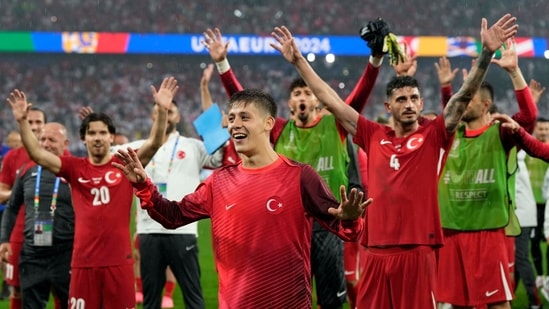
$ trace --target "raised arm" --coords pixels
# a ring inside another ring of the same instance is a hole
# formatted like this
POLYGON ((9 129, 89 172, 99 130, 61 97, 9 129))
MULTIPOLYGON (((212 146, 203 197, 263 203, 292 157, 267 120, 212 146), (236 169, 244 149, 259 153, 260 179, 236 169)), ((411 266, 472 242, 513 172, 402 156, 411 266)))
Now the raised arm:
POLYGON ((533 79, 531 79, 529 85, 530 90, 532 94, 533 99, 536 105, 538 104, 543 93, 546 89, 546 87, 542 86, 539 82, 533 79))
POLYGON ((478 90, 483 80, 485 79, 490 62, 495 51, 500 48, 505 41, 516 34, 518 27, 515 23, 516 18, 507 13, 488 29, 487 24, 487 20, 483 18, 481 24, 481 36, 482 48, 481 53, 458 92, 451 97, 443 112, 445 124, 447 131, 451 133, 455 132, 458 124, 469 103, 478 90))
POLYGON ((6 99, 12 110, 14 117, 18 124, 23 144, 27 151, 31 159, 53 173, 58 173, 61 167, 61 159, 56 155, 40 147, 38 140, 32 131, 27 119, 29 109, 32 104, 28 103, 25 93, 16 89, 10 93, 10 96, 6 99))
POLYGON ((338 120, 343 127, 350 133, 354 135, 356 133, 356 129, 358 118, 358 112, 345 103, 331 87, 323 80, 322 80, 309 64, 300 51, 295 42, 290 31, 284 26, 280 27, 276 27, 272 35, 279 44, 271 44, 271 46, 282 54, 286 60, 295 66, 298 72, 316 96, 338 120))
POLYGON ((442 108, 445 107, 452 96, 452 82, 456 76, 456 75, 459 70, 458 68, 452 69, 450 60, 445 57, 441 57, 438 61, 439 62, 434 64, 437 72, 437 76, 440 84, 441 90, 441 98, 442 108))
POLYGON ((204 32, 205 40, 202 42, 209 52, 212 59, 216 64, 217 69, 222 81, 222 83, 229 97, 236 92, 243 90, 243 89, 233 72, 228 61, 227 56, 229 42, 223 42, 222 35, 219 28, 209 29, 204 32))
POLYGON ((213 64, 209 64, 203 71, 203 74, 200 82, 200 86, 201 102, 202 111, 205 111, 210 108, 213 104, 213 102, 209 88, 209 85, 210 81, 213 71, 213 64))
POLYGON ((137 152, 140 162, 145 166, 148 164, 156 152, 162 145, 166 132, 168 112, 174 96, 178 89, 177 81, 173 76, 168 78, 164 78, 158 92, 155 87, 151 85, 151 89, 155 103, 154 112, 156 115, 153 122, 149 137, 139 149, 137 152))
POLYGON ((516 96, 519 109, 517 113, 513 115, 513 119, 515 120, 529 132, 532 132, 534 127, 537 116, 537 107, 526 81, 524 78, 522 73, 518 64, 518 58, 516 50, 516 43, 514 38, 509 38, 505 44, 505 48, 501 47, 501 59, 492 59, 492 63, 494 63, 506 71, 511 79, 516 96))

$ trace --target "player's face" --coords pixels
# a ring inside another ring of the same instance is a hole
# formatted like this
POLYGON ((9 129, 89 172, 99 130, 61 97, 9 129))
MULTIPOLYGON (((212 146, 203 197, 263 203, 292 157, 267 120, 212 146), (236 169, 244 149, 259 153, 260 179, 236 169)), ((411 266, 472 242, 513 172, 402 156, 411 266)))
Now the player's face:
POLYGON ((32 131, 38 139, 39 134, 40 135, 45 124, 45 120, 44 115, 41 111, 31 110, 28 113, 27 120, 30 126, 32 131))
POLYGON ((312 91, 309 87, 295 87, 291 92, 289 102, 288 102, 290 110, 293 111, 292 115, 293 119, 299 122, 303 125, 306 125, 313 122, 316 117, 316 109, 319 105, 319 101, 312 91))
POLYGON ((486 102, 482 100, 480 93, 481 92, 477 92, 471 101, 468 105, 467 108, 462 117, 462 121, 468 123, 475 120, 480 118, 481 117, 486 114, 487 111, 486 106, 486 102))
POLYGON ((548 142, 549 140, 549 122, 543 121, 538 121, 536 124, 534 131, 534 136, 539 140, 543 142, 548 142))
POLYGON ((237 152, 249 156, 255 152, 258 147, 268 142, 270 128, 268 127, 267 118, 273 119, 257 108, 255 104, 249 104, 235 102, 229 111, 228 116, 228 130, 237 152))
POLYGON ((86 145, 89 155, 95 158, 100 160, 104 158, 109 154, 111 145, 113 142, 114 136, 109 132, 107 124, 101 121, 93 121, 90 122, 86 132, 84 142, 86 145))
MULTIPOLYGON (((169 134, 175 131, 178 123, 180 122, 180 116, 178 108, 175 104, 171 103, 169 111, 168 109, 168 120, 166 130, 166 134, 169 134)), ((153 110, 152 118, 155 120, 158 114, 158 108, 156 105, 153 110)))
POLYGON ((385 106, 388 112, 390 112, 395 123, 400 123, 404 125, 412 124, 416 122, 420 114, 420 112, 423 108, 423 100, 420 96, 419 89, 415 87, 410 87, 405 87, 395 89, 388 102, 385 102, 385 106))
POLYGON ((52 126, 46 125, 42 131, 39 138, 39 142, 42 148, 58 156, 62 155, 68 142, 68 141, 62 129, 58 126, 52 126))

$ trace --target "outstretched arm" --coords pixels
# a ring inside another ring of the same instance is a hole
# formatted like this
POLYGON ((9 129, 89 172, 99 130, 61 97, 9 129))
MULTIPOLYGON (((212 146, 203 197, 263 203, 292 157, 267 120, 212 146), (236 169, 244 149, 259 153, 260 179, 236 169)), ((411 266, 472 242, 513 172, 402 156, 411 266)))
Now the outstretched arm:
POLYGON ((155 116, 149 137, 137 152, 139 159, 144 166, 148 164, 158 149, 162 146, 166 132, 168 111, 172 103, 173 98, 178 89, 177 81, 173 76, 168 78, 164 78, 158 92, 155 87, 151 85, 151 89, 155 103, 154 112, 157 115, 155 116))
POLYGON ((202 111, 205 111, 210 108, 213 104, 213 102, 209 88, 209 84, 213 71, 213 64, 209 64, 203 71, 203 74, 200 82, 200 86, 201 102, 202 111))
POLYGON ((515 120, 529 132, 533 130, 536 118, 537 118, 537 108, 532 95, 518 64, 518 58, 516 50, 516 43, 513 37, 506 41, 505 47, 500 48, 501 52, 501 59, 492 59, 492 63, 494 63, 506 71, 511 79, 519 107, 519 112, 513 115, 513 119, 515 120))
POLYGON ((227 56, 229 42, 223 42, 222 35, 219 28, 209 29, 204 32, 205 40, 202 42, 209 52, 212 59, 216 64, 217 69, 222 81, 222 83, 229 97, 236 92, 243 90, 243 89, 233 72, 228 61, 227 56))
POLYGON ((61 167, 61 159, 56 155, 47 151, 40 146, 37 138, 32 131, 27 119, 29 109, 32 104, 28 103, 25 93, 16 89, 10 93, 10 96, 6 99, 12 110, 14 117, 18 124, 23 144, 27 151, 31 159, 48 170, 57 175, 61 167))
POLYGON ((280 27, 276 27, 272 35, 279 44, 270 43, 272 47, 280 52, 288 62, 292 63, 296 68, 298 72, 316 96, 338 120, 345 129, 350 133, 354 135, 356 132, 356 128, 358 120, 358 112, 344 102, 332 88, 323 80, 317 74, 302 55, 295 42, 290 31, 284 26, 280 27))
POLYGON ((374 199, 370 198, 363 202, 364 197, 364 193, 359 191, 355 188, 351 189, 347 196, 345 186, 341 185, 340 190, 341 201, 338 208, 329 208, 328 211, 330 214, 341 220, 355 220, 361 217, 366 207, 372 203, 374 199))
POLYGON ((451 97, 443 112, 445 124, 447 131, 451 133, 455 132, 458 124, 469 103, 478 90, 487 73, 488 68, 494 53, 506 40, 516 34, 518 27, 515 23, 516 18, 507 13, 488 29, 487 24, 487 20, 483 18, 481 24, 481 32, 482 50, 478 58, 458 92, 451 97))
POLYGON ((525 150, 530 156, 539 158, 545 161, 549 162, 549 144, 542 142, 530 134, 518 123, 509 116, 508 115, 496 113, 497 114, 491 115, 493 119, 502 122, 501 127, 509 131, 515 138, 516 143, 520 146, 520 148, 525 150))

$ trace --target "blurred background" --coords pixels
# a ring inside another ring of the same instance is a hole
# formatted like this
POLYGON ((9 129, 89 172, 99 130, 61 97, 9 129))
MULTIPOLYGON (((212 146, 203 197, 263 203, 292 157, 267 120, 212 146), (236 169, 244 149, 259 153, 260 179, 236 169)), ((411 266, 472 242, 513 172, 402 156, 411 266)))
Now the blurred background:
MULTIPOLYGON (((371 1, 283 0, 277 1, 255 0, 240 1, 228 0, 177 1, 165 0, 152 1, 138 0, 2 0, 0 4, 2 32, 12 35, 10 40, 0 44, 0 91, 5 98, 14 87, 25 91, 32 102, 47 112, 50 121, 64 122, 71 134, 72 150, 76 154, 84 149, 77 135, 79 123, 77 112, 81 106, 90 106, 113 117, 118 131, 133 139, 148 135, 152 101, 149 86, 160 82, 165 75, 174 75, 180 82, 180 90, 176 98, 183 116, 180 129, 185 135, 196 136, 191 122, 201 113, 199 84, 203 68, 212 61, 205 51, 194 53, 128 53, 129 49, 111 53, 52 46, 53 52, 36 51, 59 41, 43 41, 19 48, 28 43, 22 39, 27 33, 53 33, 63 37, 63 45, 68 35, 61 32, 105 32, 128 33, 132 39, 147 34, 188 34, 199 36, 208 28, 217 27, 226 35, 268 36, 275 26, 286 25, 295 35, 328 37, 332 40, 341 36, 350 36, 357 39, 346 49, 356 49, 356 55, 341 55, 335 52, 329 62, 321 52, 310 64, 344 98, 350 93, 368 61, 368 48, 358 35, 360 27, 376 17, 385 18, 394 34, 405 37, 419 56, 416 77, 420 82, 426 110, 441 111, 439 86, 434 64, 440 56, 429 56, 429 48, 417 47, 423 36, 431 36, 458 48, 458 52, 447 50, 454 68, 469 68, 472 60, 467 51, 479 38, 481 17, 487 17, 489 26, 507 12, 517 16, 520 27, 517 36, 522 37, 519 64, 527 81, 533 78, 549 87, 549 53, 547 45, 549 38, 549 0, 517 0, 465 1, 445 0, 371 1), (451 37, 464 37, 463 41, 451 43, 451 37)), ((230 62, 241 84, 247 88, 261 88, 272 94, 279 104, 279 116, 288 117, 287 103, 289 82, 297 76, 296 70, 277 53, 253 54, 229 54, 230 62)), ((506 73, 496 66, 491 66, 487 80, 495 86, 497 106, 504 112, 513 113, 517 110, 511 83, 506 73)), ((383 104, 385 83, 395 74, 386 59, 364 114, 372 119, 384 114, 383 104)), ((0 138, 16 127, 8 105, 3 103, 0 107, 0 138)), ((210 87, 214 101, 223 105, 228 99, 215 72, 210 87)), ((539 105, 540 116, 549 117, 549 96, 545 93, 539 105)), ((454 89, 458 88, 463 78, 459 75, 454 82, 454 89)), ((110 44, 103 34, 99 42, 110 44)), ((178 40, 172 41, 168 45, 179 45, 178 40)))

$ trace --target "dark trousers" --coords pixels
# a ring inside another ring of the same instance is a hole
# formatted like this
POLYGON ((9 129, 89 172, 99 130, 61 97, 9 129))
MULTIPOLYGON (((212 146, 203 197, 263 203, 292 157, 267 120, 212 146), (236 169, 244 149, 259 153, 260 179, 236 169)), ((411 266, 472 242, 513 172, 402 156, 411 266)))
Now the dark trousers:
POLYGON ((68 299, 70 279, 70 267, 72 254, 72 250, 65 250, 53 255, 43 256, 28 253, 23 249, 21 253, 19 264, 22 299, 22 308, 28 309, 46 308, 48 301, 50 292, 54 293, 62 308, 66 309, 68 306, 68 299))
POLYGON ((526 290, 529 302, 529 305, 540 305, 541 303, 536 285, 535 284, 535 276, 533 266, 529 259, 529 250, 531 227, 522 227, 521 230, 522 234, 515 238, 515 291, 520 280, 522 279, 526 290))
POLYGON ((177 234, 139 234, 140 267, 144 298, 143 303, 143 309, 157 309, 161 308, 162 291, 166 280, 165 271, 169 265, 182 291, 184 298, 185 308, 192 309, 201 309, 205 308, 200 279, 201 274, 198 259, 197 237, 195 235, 177 234))
POLYGON ((314 277, 317 295, 318 305, 324 309, 329 308, 333 309, 342 308, 342 304, 346 301, 346 286, 344 274, 343 255, 343 241, 335 235, 321 227, 317 222, 312 236, 311 263, 312 273, 314 277))
MULTIPOLYGON (((536 272, 538 276, 544 275, 543 266, 542 264, 543 260, 541 248, 541 242, 545 241, 544 230, 545 204, 537 204, 537 226, 535 227, 533 235, 531 241, 531 253, 533 262, 536 272)), ((545 255, 546 268, 549 261, 549 250, 547 250, 545 255)))

